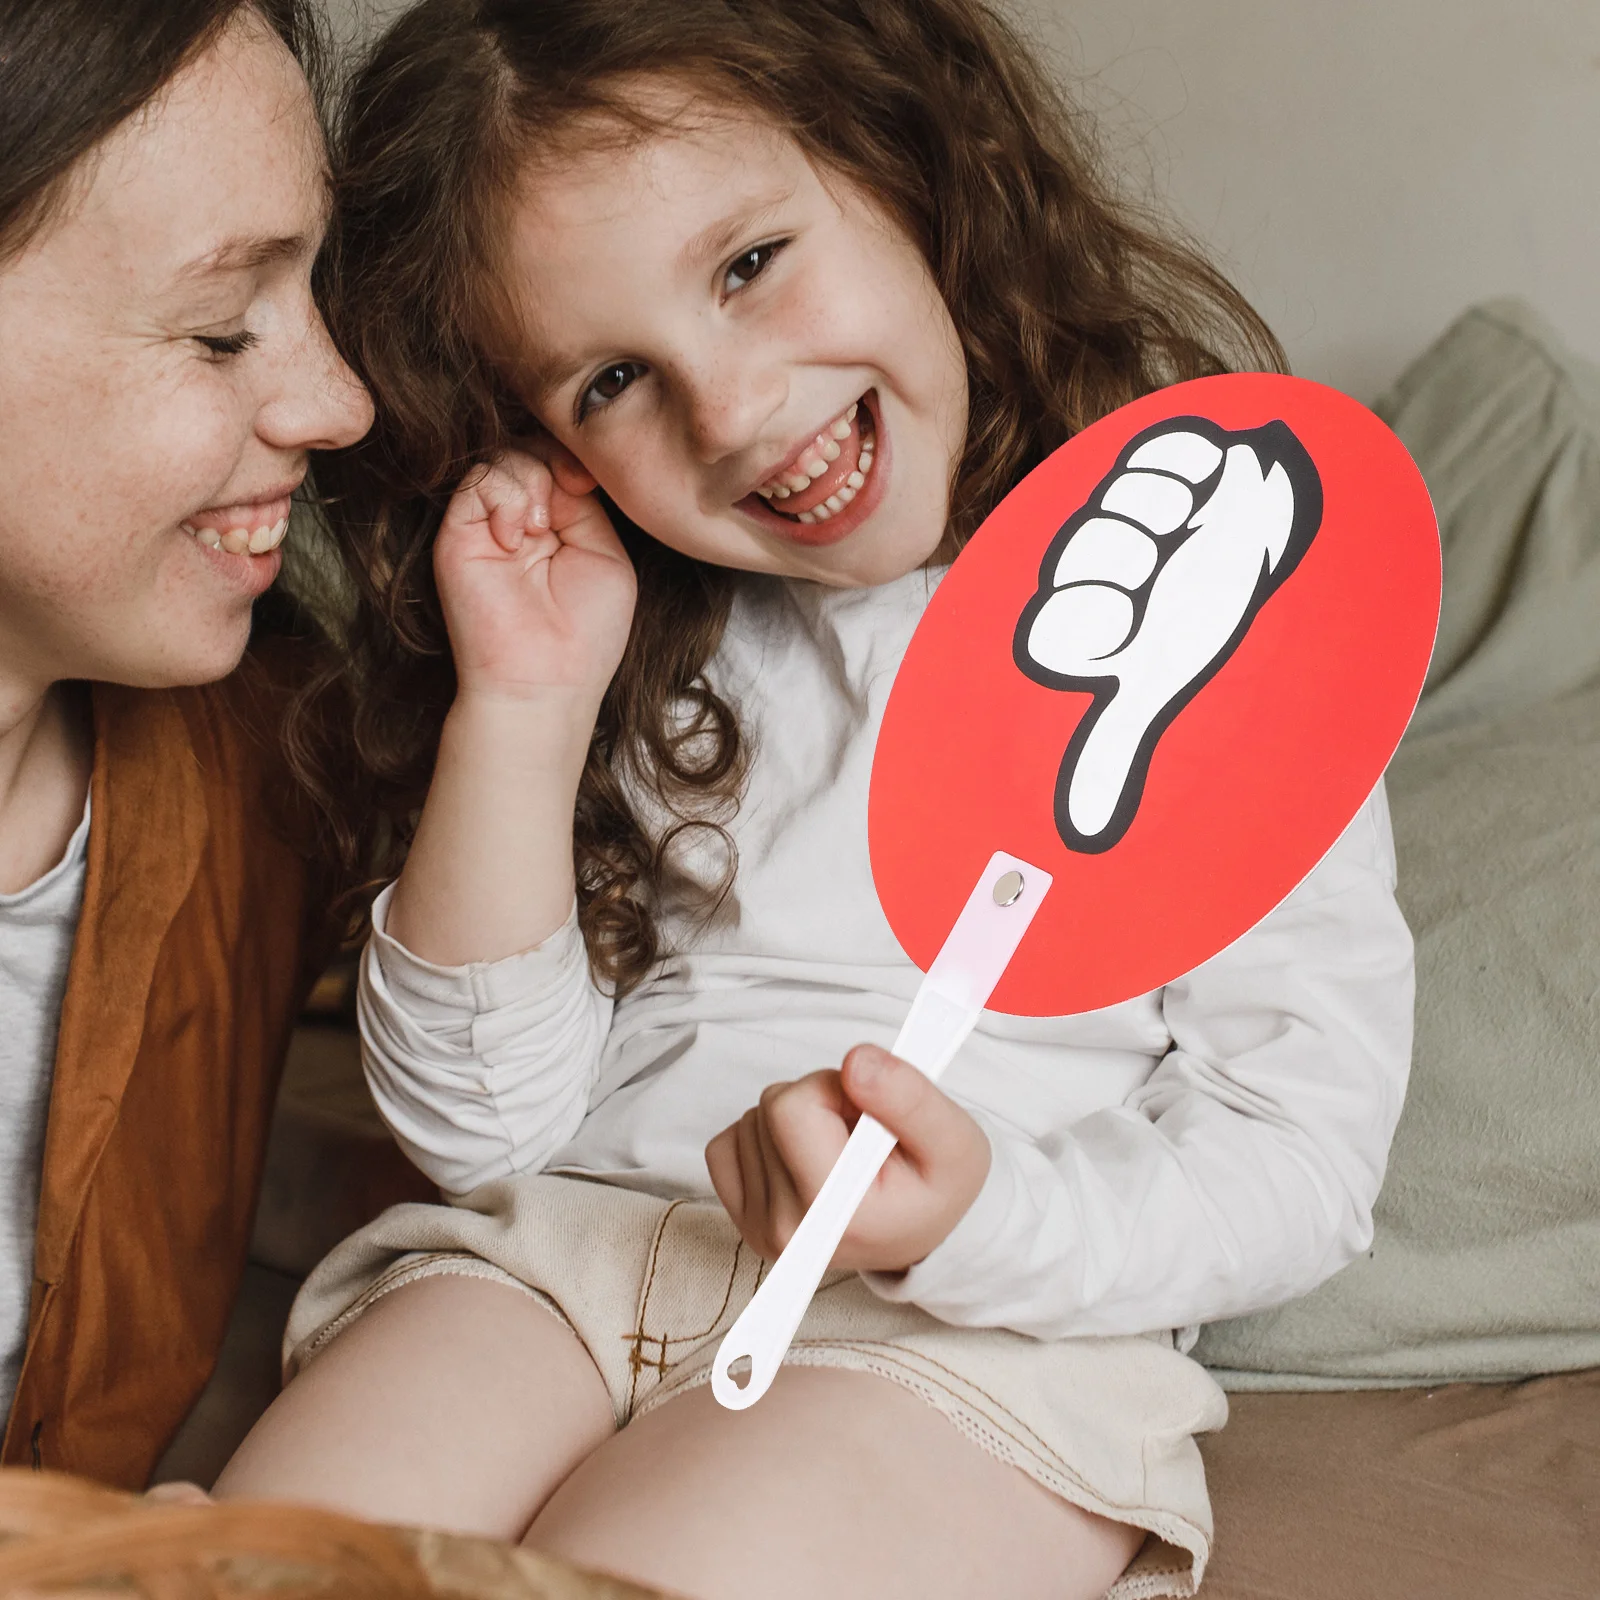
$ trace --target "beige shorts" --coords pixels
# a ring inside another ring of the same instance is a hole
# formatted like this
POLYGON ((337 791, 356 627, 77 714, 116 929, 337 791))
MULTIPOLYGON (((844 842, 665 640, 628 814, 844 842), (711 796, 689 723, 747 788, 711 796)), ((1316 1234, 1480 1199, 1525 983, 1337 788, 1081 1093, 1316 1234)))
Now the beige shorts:
MULTIPOLYGON (((1207 1373, 1160 1336, 1040 1341, 1004 1330, 952 1328, 914 1307, 879 1300, 854 1273, 825 1278, 788 1352, 787 1363, 867 1371, 910 1390, 945 1416, 969 1440, 1073 1504, 1153 1534, 1111 1594, 1117 1600, 1194 1594, 1208 1559, 1213 1523, 1195 1435, 1224 1425, 1227 1400, 1207 1373)), ((421 1277, 444 1273, 490 1277, 523 1287, 561 1318, 585 1346, 609 1389, 619 1426, 708 1380, 718 1342, 754 1292, 764 1269, 716 1203, 671 1201, 579 1178, 542 1175, 486 1185, 457 1206, 397 1205, 334 1250, 311 1275, 294 1306, 286 1335, 286 1371, 292 1376, 382 1295, 421 1277)))

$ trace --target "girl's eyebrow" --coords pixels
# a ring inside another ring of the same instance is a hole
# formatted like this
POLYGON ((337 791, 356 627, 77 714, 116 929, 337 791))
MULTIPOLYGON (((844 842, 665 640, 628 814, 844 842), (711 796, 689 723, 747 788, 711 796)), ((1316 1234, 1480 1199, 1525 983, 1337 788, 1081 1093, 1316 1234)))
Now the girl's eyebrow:
POLYGON ((682 259, 692 267, 702 267, 722 256, 743 236, 759 229, 773 218, 774 214, 793 197, 794 189, 792 185, 777 193, 771 193, 711 223, 693 238, 685 247, 682 259))

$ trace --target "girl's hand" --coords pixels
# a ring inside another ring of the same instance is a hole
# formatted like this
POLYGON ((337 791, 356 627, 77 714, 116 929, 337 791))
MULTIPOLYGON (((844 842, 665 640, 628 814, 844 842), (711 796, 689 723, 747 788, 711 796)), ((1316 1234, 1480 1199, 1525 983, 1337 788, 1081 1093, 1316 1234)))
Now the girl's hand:
POLYGON ((426 804, 389 909, 388 932, 421 959, 448 966, 493 961, 540 944, 563 925, 573 903, 573 809, 601 702, 628 640, 635 594, 635 574, 580 465, 551 441, 543 441, 546 460, 516 450, 468 476, 449 504, 435 545, 434 567, 458 679, 457 696, 445 721, 426 804))
POLYGON ((510 451, 468 476, 450 501, 434 548, 434 567, 462 695, 514 699, 542 699, 549 690, 597 708, 628 641, 636 585, 631 565, 594 492, 596 485, 572 456, 552 441, 539 441, 542 458, 522 450, 510 451))
POLYGON ((706 1159, 713 1187, 747 1243, 768 1261, 780 1255, 844 1146, 858 1115, 869 1112, 899 1140, 840 1243, 832 1265, 859 1271, 900 1272, 919 1262, 948 1235, 976 1198, 988 1174, 990 1151, 987 1136, 973 1119, 912 1066, 874 1046, 861 1045, 846 1055, 842 1071, 817 1072, 796 1082, 769 1086, 758 1104, 708 1144, 706 1159))

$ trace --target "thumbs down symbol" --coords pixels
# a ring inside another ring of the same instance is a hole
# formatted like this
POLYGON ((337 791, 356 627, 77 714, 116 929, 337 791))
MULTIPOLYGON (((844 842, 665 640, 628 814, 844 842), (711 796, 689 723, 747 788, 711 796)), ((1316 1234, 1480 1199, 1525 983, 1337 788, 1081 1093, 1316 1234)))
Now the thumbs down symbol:
POLYGON ((1084 505, 1061 528, 1044 555, 1038 589, 1021 614, 1014 640, 1013 656, 1022 673, 1051 688, 1090 691, 1095 697, 1074 731, 1060 767, 1055 796, 1055 825, 1069 849, 1102 853, 1122 839, 1138 811, 1154 750, 1167 728, 1236 651, 1262 607, 1294 570, 1320 527, 1324 502, 1320 477, 1306 448, 1282 420, 1252 430, 1230 431, 1199 417, 1166 420, 1133 439, 1084 505))

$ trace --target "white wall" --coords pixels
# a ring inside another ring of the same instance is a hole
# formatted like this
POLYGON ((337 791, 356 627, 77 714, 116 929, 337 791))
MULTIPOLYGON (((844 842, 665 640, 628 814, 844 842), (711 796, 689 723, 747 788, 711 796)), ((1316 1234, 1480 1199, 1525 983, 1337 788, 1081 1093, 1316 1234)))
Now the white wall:
MULTIPOLYGON (((1220 259, 1285 341, 1298 370, 1370 398, 1466 304, 1490 295, 1517 292, 1537 304, 1580 349, 1600 357, 1600 0, 1010 0, 1055 65, 1100 114, 1113 157, 1134 188, 1163 202, 1220 259)), ((337 16, 393 12, 404 0, 329 0, 337 16)))
POLYGON ((1286 342, 1298 369, 1369 398, 1466 303, 1507 291, 1531 299, 1584 352, 1600 357, 1600 8, 1596 0, 1016 0, 1030 24, 1105 116, 1123 163, 1137 182, 1154 187, 1225 264, 1286 342))

